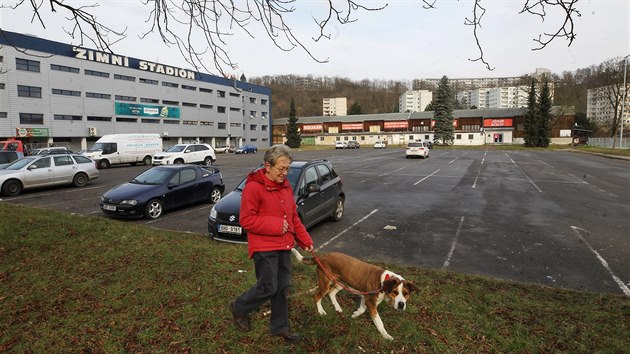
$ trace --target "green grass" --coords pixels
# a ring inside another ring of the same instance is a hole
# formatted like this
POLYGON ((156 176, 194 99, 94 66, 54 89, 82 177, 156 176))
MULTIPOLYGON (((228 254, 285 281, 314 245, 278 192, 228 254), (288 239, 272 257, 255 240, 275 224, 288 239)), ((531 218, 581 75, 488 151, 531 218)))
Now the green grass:
POLYGON ((352 320, 350 315, 357 305, 357 297, 344 292, 339 297, 344 313, 336 314, 327 298, 324 303, 328 316, 318 316, 310 289, 316 286, 314 267, 294 263, 291 315, 292 324, 305 338, 300 344, 288 345, 268 333, 267 307, 252 315, 253 332, 240 333, 233 327, 228 307, 230 301, 254 283, 253 264, 248 260, 245 246, 217 243, 201 235, 163 231, 126 222, 72 215, 0 203, 0 352, 65 353, 94 352, 201 352, 206 353, 229 352, 289 353, 296 352, 437 352, 442 353, 489 352, 626 352, 630 347, 630 299, 620 296, 564 290, 394 264, 385 265, 417 283, 422 290, 413 296, 406 312, 398 312, 382 303, 380 310, 386 329, 396 339, 390 342, 381 338, 368 315, 352 320))

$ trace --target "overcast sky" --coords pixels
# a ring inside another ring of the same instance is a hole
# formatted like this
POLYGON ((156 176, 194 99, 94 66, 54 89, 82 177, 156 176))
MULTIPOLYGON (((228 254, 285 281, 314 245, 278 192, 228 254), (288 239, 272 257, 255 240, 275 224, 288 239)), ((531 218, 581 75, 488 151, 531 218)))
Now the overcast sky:
MULTIPOLYGON (((436 9, 423 9, 421 0, 363 1, 375 5, 389 4, 384 10, 377 12, 356 12, 356 23, 344 25, 334 24, 328 30, 332 37, 315 43, 310 39, 319 33, 311 17, 319 15, 326 2, 318 0, 298 0, 294 5, 297 11, 290 21, 296 33, 319 60, 329 59, 327 63, 316 63, 299 47, 288 53, 276 48, 265 34, 252 28, 256 38, 252 40, 238 32, 230 39, 228 48, 233 61, 240 65, 234 73, 239 76, 243 72, 248 78, 265 75, 289 74, 323 76, 338 76, 358 80, 366 79, 409 80, 417 78, 438 78, 446 74, 449 78, 517 76, 532 72, 537 68, 548 68, 554 73, 588 67, 614 57, 622 57, 630 53, 630 9, 627 0, 578 0, 577 7, 582 16, 574 19, 576 39, 569 48, 565 39, 558 38, 543 50, 531 51, 537 46, 533 40, 541 33, 555 31, 564 19, 561 13, 550 11, 544 22, 537 16, 518 14, 526 0, 481 0, 486 12, 479 34, 485 58, 494 69, 490 71, 480 62, 470 62, 480 55, 475 45, 471 26, 464 26, 464 19, 472 16, 472 0, 436 0, 436 9)), ((142 41, 137 37, 149 28, 145 21, 148 11, 139 0, 95 1, 100 1, 100 7, 95 12, 101 21, 117 29, 127 28, 128 37, 112 47, 115 53, 184 68, 192 68, 181 58, 177 49, 162 44, 156 35, 142 41)), ((37 22, 31 22, 32 13, 28 1, 17 10, 0 10, 0 25, 2 29, 71 44, 79 44, 60 29, 62 25, 68 26, 61 13, 55 15, 50 14, 48 5, 44 5, 46 30, 37 22)), ((66 1, 76 6, 94 3, 85 1, 66 1)), ((16 1, 0 0, 4 7, 16 1)))

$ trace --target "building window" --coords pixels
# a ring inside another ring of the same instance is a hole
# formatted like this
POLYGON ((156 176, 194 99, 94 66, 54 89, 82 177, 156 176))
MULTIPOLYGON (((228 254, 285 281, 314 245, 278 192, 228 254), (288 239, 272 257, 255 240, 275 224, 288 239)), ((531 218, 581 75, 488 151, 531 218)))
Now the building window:
POLYGON ((213 109, 213 105, 204 104, 200 104, 200 108, 211 109, 213 109))
POLYGON ((268 127, 267 125, 261 125, 261 130, 263 131, 267 131, 268 127))
POLYGON ((214 122, 202 121, 200 121, 200 125, 205 126, 213 126, 214 124, 214 122))
POLYGON ((195 91, 197 90, 197 88, 193 86, 183 85, 182 83, 181 88, 183 89, 195 91))
POLYGON ((179 120, 169 119, 163 119, 163 124, 179 124, 179 120))
POLYGON ((79 97, 81 96, 81 92, 80 91, 76 91, 59 89, 52 89, 52 94, 59 95, 74 96, 79 97))
POLYGON ((29 113, 19 113, 20 124, 38 124, 43 125, 43 114, 29 113))
POLYGON ((116 117, 116 122, 134 123, 137 123, 137 118, 130 118, 116 117))
POLYGON ((257 125, 250 125, 250 130, 252 131, 256 131, 257 129, 257 125))
POLYGON ((7 112, 0 112, 0 118, 7 118, 8 116, 7 112))
POLYGON ((86 97, 93 98, 106 99, 110 99, 111 97, 111 95, 110 94, 96 93, 90 92, 86 92, 86 97))
POLYGON ((240 108, 234 107, 230 107, 230 111, 233 112, 240 112, 241 110, 240 108))
POLYGON ((63 115, 55 114, 53 117, 54 120, 76 121, 80 121, 82 120, 82 116, 78 115, 63 115))
POLYGON ((191 107, 197 107, 197 104, 196 103, 182 102, 182 106, 191 107))
POLYGON ((230 97, 240 97, 240 94, 236 93, 229 93, 230 97))
POLYGON ((136 101, 136 97, 120 95, 115 95, 115 100, 122 101, 131 101, 135 102, 136 101))
POLYGON ((87 121, 98 121, 107 122, 111 122, 112 118, 113 117, 105 116, 87 116, 87 121))
POLYGON ((225 98, 226 97, 225 93, 226 93, 225 91, 217 90, 217 96, 223 98, 225 98))
POLYGON ((40 62, 38 61, 29 60, 20 58, 16 58, 16 69, 18 70, 36 72, 40 72, 40 62))
POLYGON ((225 130, 227 126, 227 124, 225 123, 220 122, 217 124, 217 128, 221 130, 225 130))
POLYGON ((141 78, 139 78, 139 82, 142 83, 156 85, 158 85, 158 81, 156 80, 141 78))
POLYGON ((76 73, 78 74, 80 71, 80 69, 78 68, 60 65, 52 64, 50 64, 51 71, 52 70, 61 71, 65 72, 76 73))
POLYGON ((256 98, 254 97, 249 97, 249 99, 250 103, 255 104, 256 104, 256 98))
POLYGON ((266 99, 261 99, 261 104, 263 105, 267 105, 268 100, 266 99))
POLYGON ((255 111, 250 111, 250 118, 254 118, 257 117, 257 112, 255 111))
POLYGON ((214 91, 211 89, 203 88, 199 88, 200 93, 201 92, 211 93, 214 91))
POLYGON ((469 140, 473 140, 474 139, 474 135, 472 134, 468 134, 468 138, 469 140))
POLYGON ((226 107, 220 106, 217 107, 217 112, 220 113, 226 113, 226 107))
POLYGON ((85 75, 95 76, 100 77, 109 78, 109 73, 97 71, 85 69, 84 71, 85 75))
POLYGON ((163 81, 161 86, 170 87, 178 88, 179 86, 178 84, 174 83, 167 82, 163 81))
POLYGON ((5 89, 5 83, 0 83, 0 89, 5 89))
POLYGON ((159 99, 145 98, 140 98, 140 102, 147 103, 159 103, 159 99))
POLYGON ((28 86, 18 85, 17 90, 18 88, 18 96, 21 97, 28 97, 41 98, 41 88, 39 87, 28 86))
POLYGON ((178 101, 162 100, 163 105, 164 104, 173 105, 179 105, 179 102, 178 101))
POLYGON ((158 119, 153 119, 143 118, 142 120, 141 118, 141 123, 158 124, 160 123, 160 120, 158 119))
POLYGON ((129 81, 131 81, 135 82, 136 78, 131 76, 116 74, 114 74, 114 79, 129 81))
POLYGON ((461 140, 461 134, 456 134, 456 140, 461 140))

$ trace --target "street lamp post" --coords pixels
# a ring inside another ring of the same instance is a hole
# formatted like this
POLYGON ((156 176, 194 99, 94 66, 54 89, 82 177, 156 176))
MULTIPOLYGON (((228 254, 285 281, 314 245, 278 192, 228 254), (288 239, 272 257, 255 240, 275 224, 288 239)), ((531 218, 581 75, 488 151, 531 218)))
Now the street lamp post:
POLYGON ((627 62, 628 58, 630 55, 626 55, 624 59, 624 77, 623 84, 622 105, 621 109, 620 126, 620 136, 619 149, 623 148, 623 133, 624 119, 625 107, 625 103, 627 96, 626 84, 627 62))

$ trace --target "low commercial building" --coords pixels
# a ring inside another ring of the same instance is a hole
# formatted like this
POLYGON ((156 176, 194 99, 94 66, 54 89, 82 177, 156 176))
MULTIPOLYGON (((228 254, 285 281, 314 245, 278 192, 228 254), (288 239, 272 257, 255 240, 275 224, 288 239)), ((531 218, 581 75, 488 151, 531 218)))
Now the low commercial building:
MULTIPOLYGON (((434 141, 434 125, 433 112, 426 112, 356 115, 341 117, 320 116, 316 117, 298 117, 297 125, 302 137, 302 143, 306 145, 333 145, 339 141, 357 141, 362 145, 372 145, 377 141, 385 141, 391 145, 404 145, 410 141, 425 140, 434 141)), ((515 144, 523 144, 525 109, 488 109, 454 110, 454 145, 515 144)), ((552 119, 551 144, 571 144, 575 120, 575 115, 572 109, 561 107, 552 107, 552 119)), ((285 140, 288 118, 280 118, 273 121, 273 143, 281 143, 285 140)))
POLYGON ((17 137, 32 147, 63 145, 75 150, 86 149, 102 135, 120 133, 159 133, 163 138, 165 147, 179 143, 200 142, 215 145, 239 145, 251 144, 263 149, 271 144, 271 90, 265 87, 117 54, 107 53, 12 32, 0 31, 0 137, 17 137))

